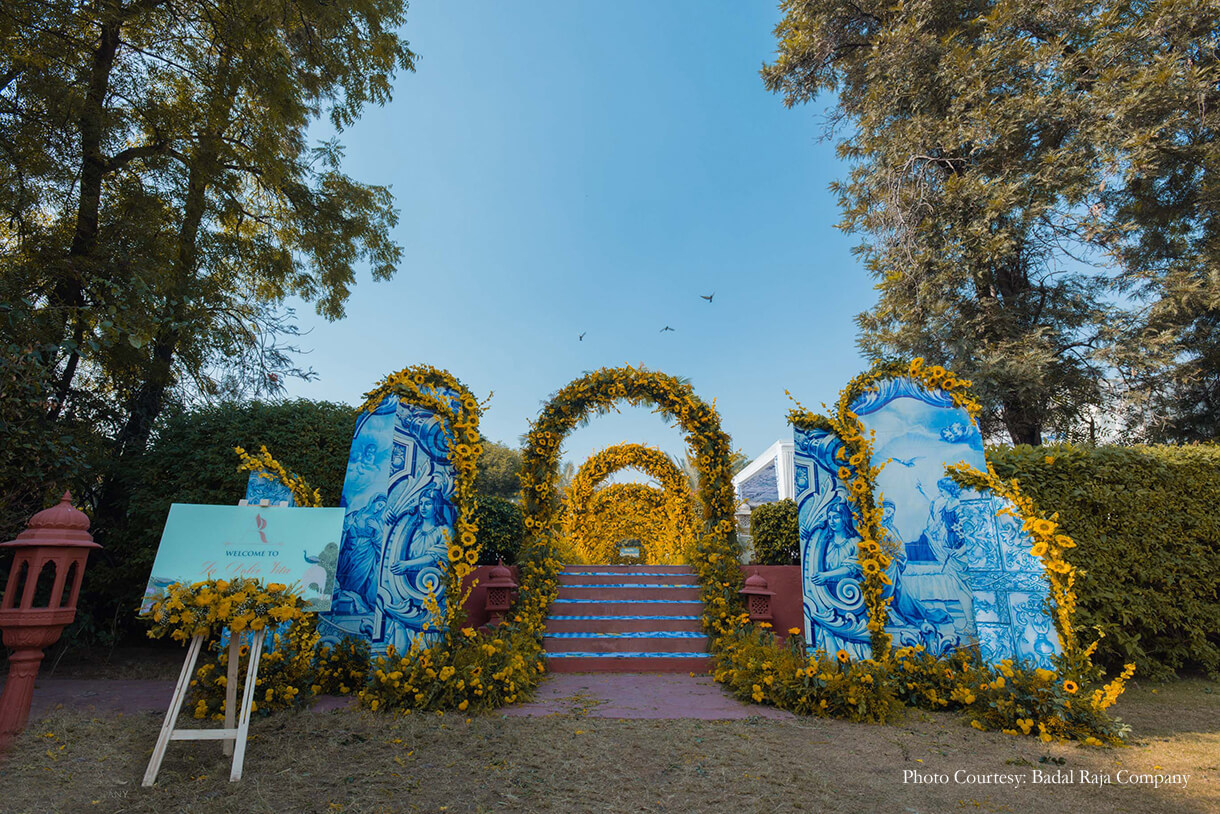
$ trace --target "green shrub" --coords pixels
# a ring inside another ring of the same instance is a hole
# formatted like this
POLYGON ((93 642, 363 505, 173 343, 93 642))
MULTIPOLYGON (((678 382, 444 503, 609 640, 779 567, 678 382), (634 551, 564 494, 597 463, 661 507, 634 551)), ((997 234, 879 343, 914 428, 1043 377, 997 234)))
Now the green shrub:
POLYGON ((125 526, 106 534, 105 547, 90 563, 82 597, 77 634, 85 639, 109 638, 134 631, 135 611, 146 585, 171 503, 234 504, 245 496, 248 473, 238 471, 239 459, 232 449, 239 445, 256 452, 264 444, 275 459, 322 491, 324 505, 338 506, 356 416, 353 408, 340 404, 302 399, 277 403, 228 403, 168 414, 159 423, 148 451, 126 472, 131 488, 130 509, 125 526))
POLYGON ((750 515, 750 527, 754 548, 754 564, 767 565, 800 565, 800 548, 797 505, 792 499, 786 499, 776 502, 762 505, 753 509, 750 515))
POLYGON ((478 526, 478 537, 480 548, 479 565, 494 565, 502 558, 506 564, 514 564, 524 537, 525 529, 523 515, 519 506, 511 501, 497 497, 479 496, 474 518, 478 526))
POLYGON ((1066 444, 1040 447, 992 448, 987 454, 1000 477, 1016 480, 1045 512, 1058 512, 1062 529, 1078 543, 1067 555, 1080 572, 1076 586, 1078 601, 1077 629, 1086 643, 1093 627, 1104 633, 1095 659, 1113 670, 1133 661, 1140 677, 1163 677, 1180 670, 1220 673, 1220 448, 1213 446, 1080 447, 1066 444))

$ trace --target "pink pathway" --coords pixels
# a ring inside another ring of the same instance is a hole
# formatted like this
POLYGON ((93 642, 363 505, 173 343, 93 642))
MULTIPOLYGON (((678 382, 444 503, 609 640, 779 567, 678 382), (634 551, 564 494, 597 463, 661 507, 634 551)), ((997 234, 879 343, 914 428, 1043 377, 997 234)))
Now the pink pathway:
MULTIPOLYGON (((501 712, 505 717, 577 714, 595 717, 649 719, 692 718, 708 720, 737 719, 755 716, 770 718, 791 718, 790 713, 772 708, 741 703, 730 696, 707 675, 608 673, 561 673, 548 675, 539 686, 532 702, 507 707, 501 712)), ((159 680, 39 679, 36 684, 30 718, 31 724, 59 706, 103 713, 164 713, 172 695, 173 681, 159 680)), ((319 712, 354 706, 354 699, 323 696, 314 703, 313 710, 319 712)))
POLYGON ((533 702, 507 707, 501 712, 505 717, 577 714, 607 718, 654 719, 692 718, 708 720, 737 719, 750 717, 793 718, 791 713, 773 708, 742 703, 729 695, 707 675, 620 673, 552 673, 538 686, 533 702))

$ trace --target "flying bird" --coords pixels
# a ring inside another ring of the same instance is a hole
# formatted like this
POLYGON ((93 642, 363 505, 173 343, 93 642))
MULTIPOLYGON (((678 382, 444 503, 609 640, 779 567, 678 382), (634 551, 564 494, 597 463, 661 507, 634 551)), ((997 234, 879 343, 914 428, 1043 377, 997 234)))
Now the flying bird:
POLYGON ((713 299, 715 295, 714 291, 711 295, 700 295, 701 298, 704 299, 710 303, 712 303, 713 299))
POLYGON ((658 332, 674 331, 676 330, 667 325, 658 332))
POLYGON ((922 459, 927 456, 917 456, 910 459, 892 458, 894 462, 899 464, 904 467, 909 468, 913 468, 915 462, 922 459))
POLYGON ((581 333, 578 338, 578 341, 583 341, 584 336, 587 334, 587 331, 581 333))

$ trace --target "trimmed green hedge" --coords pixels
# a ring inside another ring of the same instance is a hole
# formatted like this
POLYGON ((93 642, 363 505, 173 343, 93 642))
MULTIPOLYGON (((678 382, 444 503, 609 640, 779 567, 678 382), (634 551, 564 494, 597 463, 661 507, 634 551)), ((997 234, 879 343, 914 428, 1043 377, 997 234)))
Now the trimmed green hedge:
POLYGON ((276 403, 227 403, 169 414, 161 420, 147 452, 126 473, 132 496, 126 525, 105 535, 105 547, 90 563, 75 634, 86 639, 106 639, 129 632, 142 633, 142 626, 135 625, 135 609, 142 597, 171 502, 234 505, 245 496, 248 473, 238 471, 239 458, 232 449, 239 445, 256 454, 263 444, 277 461, 321 491, 324 505, 338 506, 356 414, 352 406, 301 399, 276 403))
POLYGON ((1094 626, 1105 633, 1096 658, 1111 668, 1134 661, 1141 677, 1163 677, 1180 670, 1220 673, 1220 446, 1083 447, 1055 445, 988 449, 988 458, 1002 478, 1018 478, 1023 490, 1047 513, 1058 512, 1061 526, 1079 545, 1067 554, 1078 570, 1078 629, 1086 643, 1094 626))
POLYGON ((766 565, 800 565, 800 548, 797 505, 792 499, 785 500, 761 505, 752 510, 750 516, 750 531, 753 542, 755 564, 766 565))

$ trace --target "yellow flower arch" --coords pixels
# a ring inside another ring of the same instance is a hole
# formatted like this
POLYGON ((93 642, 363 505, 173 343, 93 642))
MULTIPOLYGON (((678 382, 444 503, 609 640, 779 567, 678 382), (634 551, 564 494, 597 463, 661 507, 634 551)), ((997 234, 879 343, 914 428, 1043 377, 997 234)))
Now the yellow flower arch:
POLYGON ((457 636, 466 619, 463 607, 466 597, 459 590, 463 580, 473 571, 479 555, 478 528, 474 518, 475 500, 474 485, 479 457, 482 451, 479 421, 486 404, 481 404, 461 382, 448 371, 427 365, 413 365, 386 376, 366 396, 360 411, 371 412, 388 396, 395 395, 401 402, 428 409, 440 418, 442 429, 448 442, 448 458, 455 471, 454 501, 457 511, 454 539, 449 539, 446 602, 444 610, 434 605, 431 609, 440 627, 450 637, 457 636))
POLYGON ((624 539, 637 539, 640 544, 642 560, 649 564, 672 564, 679 554, 682 542, 674 523, 672 497, 662 490, 642 483, 620 483, 605 486, 594 491, 581 508, 579 534, 571 541, 586 562, 614 564, 620 560, 619 548, 624 539))
POLYGON ((607 413, 623 401, 634 406, 651 406, 667 420, 675 421, 683 431, 700 476, 699 495, 703 524, 691 559, 699 575, 705 609, 704 626, 714 636, 726 631, 740 603, 737 591, 743 582, 738 564, 740 552, 733 519, 735 499, 730 462, 729 436, 722 430, 716 408, 700 399, 687 381, 642 367, 627 366, 595 370, 568 384, 549 400, 527 434, 520 477, 526 532, 522 553, 522 589, 516 616, 517 621, 538 628, 557 592, 556 575, 561 564, 554 555, 559 506, 557 485, 560 449, 568 432, 592 415, 607 413))
POLYGON ((675 564, 689 562, 697 536, 698 518, 689 480, 667 454, 656 448, 634 443, 626 443, 609 447, 594 454, 582 465, 567 492, 560 514, 562 539, 566 548, 588 562, 609 562, 597 558, 603 549, 588 532, 595 498, 606 490, 597 488, 610 476, 621 470, 631 468, 638 469, 661 483, 662 504, 655 509, 664 515, 666 533, 652 538, 652 545, 645 548, 645 561, 650 564, 675 564))

